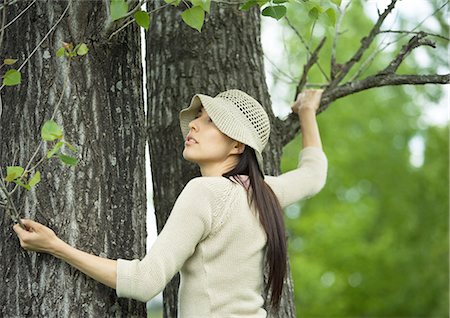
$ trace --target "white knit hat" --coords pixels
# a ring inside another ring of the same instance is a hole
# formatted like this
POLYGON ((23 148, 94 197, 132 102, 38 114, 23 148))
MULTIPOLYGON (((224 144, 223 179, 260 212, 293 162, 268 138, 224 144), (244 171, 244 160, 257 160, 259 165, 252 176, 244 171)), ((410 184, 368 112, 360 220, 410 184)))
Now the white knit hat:
POLYGON ((201 94, 196 94, 192 99, 189 107, 182 110, 179 115, 180 125, 183 136, 186 137, 189 132, 189 124, 196 116, 202 105, 218 129, 223 133, 233 139, 249 146, 255 150, 256 156, 261 172, 264 173, 262 152, 266 145, 270 134, 270 122, 267 114, 259 102, 244 92, 236 89, 233 89, 220 93, 214 98, 201 94))

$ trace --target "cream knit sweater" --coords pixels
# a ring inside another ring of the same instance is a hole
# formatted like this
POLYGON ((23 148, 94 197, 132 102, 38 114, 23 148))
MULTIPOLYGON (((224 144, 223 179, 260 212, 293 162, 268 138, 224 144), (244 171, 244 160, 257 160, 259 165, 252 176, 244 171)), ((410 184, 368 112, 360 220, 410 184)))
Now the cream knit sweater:
MULTIPOLYGON (((248 206, 246 191, 242 186, 223 177, 199 177, 191 180, 180 194, 175 203, 171 214, 148 254, 141 260, 117 260, 117 295, 142 301, 148 301, 164 289, 165 285, 180 271, 181 282, 179 287, 178 318, 199 318, 266 317, 266 312, 263 307, 263 261, 266 236, 258 218, 248 206)), ((276 177, 266 175, 265 180, 270 186, 278 198, 283 208, 301 199, 308 198, 320 191, 325 183, 327 171, 327 159, 322 150, 316 147, 307 147, 300 151, 298 168, 276 177)))

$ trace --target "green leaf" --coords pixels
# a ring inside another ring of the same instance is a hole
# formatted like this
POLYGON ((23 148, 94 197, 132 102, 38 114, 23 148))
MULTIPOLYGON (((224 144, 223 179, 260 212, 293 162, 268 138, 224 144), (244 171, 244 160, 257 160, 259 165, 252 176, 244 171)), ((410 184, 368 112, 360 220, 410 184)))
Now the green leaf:
POLYGON ((191 27, 198 30, 200 32, 203 25, 204 19, 204 10, 199 6, 195 6, 191 8, 184 11, 181 15, 184 22, 191 27))
POLYGON ((275 4, 279 4, 288 2, 288 0, 273 0, 274 5, 275 4))
POLYGON ((11 59, 7 58, 6 60, 5 58, 3 63, 6 65, 12 65, 14 64, 19 60, 15 59, 11 59))
POLYGON ((265 8, 262 12, 263 17, 264 16, 268 16, 277 19, 275 20, 280 20, 286 13, 286 7, 284 6, 278 5, 276 6, 269 6, 265 8))
POLYGON ((164 0, 166 3, 174 6, 178 6, 180 4, 181 0, 164 0))
POLYGON ((3 77, 3 84, 7 86, 13 86, 21 83, 21 73, 18 71, 14 69, 10 69, 12 70, 8 70, 3 77))
POLYGON ((73 152, 77 152, 77 149, 69 143, 65 141, 63 141, 65 145, 69 147, 73 152))
POLYGON ((23 174, 24 170, 24 168, 19 166, 8 166, 7 169, 7 174, 5 178, 6 181, 10 182, 18 178, 23 174))
POLYGON ((50 158, 59 151, 62 146, 65 142, 63 141, 58 142, 50 151, 48 151, 47 156, 48 160, 50 158))
POLYGON ((56 53, 57 58, 58 57, 62 57, 63 56, 65 51, 64 47, 62 47, 58 49, 56 53))
POLYGON ((243 11, 247 11, 252 7, 258 4, 259 3, 255 0, 250 0, 246 2, 241 5, 240 5, 239 9, 243 11))
POLYGON ((18 180, 14 180, 14 184, 15 183, 24 188, 28 190, 31 190, 31 186, 27 184, 24 184, 22 181, 18 180))
POLYGON ((146 30, 150 29, 149 28, 150 21, 150 17, 148 13, 144 11, 137 11, 134 15, 135 20, 137 24, 146 30))
POLYGON ((342 0, 330 0, 339 7, 341 4, 342 0))
POLYGON ((123 0, 111 0, 110 9, 111 13, 111 17, 113 21, 120 19, 128 13, 128 7, 127 3, 123 0))
POLYGON ((86 44, 85 43, 81 43, 77 49, 76 48, 76 53, 80 56, 87 54, 89 49, 88 48, 86 44))
POLYGON ((315 7, 313 7, 308 13, 309 17, 314 20, 316 20, 318 18, 319 14, 319 10, 315 7))
POLYGON ((29 181, 28 183, 30 187, 33 187, 34 186, 41 181, 41 175, 39 171, 37 171, 29 181))
POLYGON ((192 4, 195 6, 199 6, 206 12, 210 13, 210 8, 211 0, 191 0, 192 4))
POLYGON ((329 23, 334 26, 336 23, 336 14, 334 10, 330 8, 331 9, 326 10, 325 13, 328 18, 329 23))
POLYGON ((41 130, 41 135, 42 139, 48 141, 52 141, 56 139, 60 139, 64 136, 62 130, 55 121, 51 120, 47 121, 47 123, 46 121, 41 130))
POLYGON ((78 162, 78 160, 76 158, 62 154, 59 154, 58 156, 60 160, 64 163, 68 165, 75 166, 78 162))

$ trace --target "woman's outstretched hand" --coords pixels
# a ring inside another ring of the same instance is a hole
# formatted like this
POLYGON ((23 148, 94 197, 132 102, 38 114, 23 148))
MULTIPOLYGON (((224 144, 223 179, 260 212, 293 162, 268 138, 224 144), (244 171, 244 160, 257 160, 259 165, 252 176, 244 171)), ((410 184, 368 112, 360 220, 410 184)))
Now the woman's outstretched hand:
POLYGON ((19 224, 15 224, 13 228, 19 238, 21 247, 27 250, 39 252, 50 253, 54 252, 54 247, 58 239, 54 231, 47 227, 37 222, 27 219, 21 219, 26 229, 21 228, 19 224))
POLYGON ((292 111, 295 113, 300 114, 300 112, 304 109, 309 109, 314 111, 314 114, 318 110, 323 91, 322 89, 308 89, 299 94, 298 95, 296 100, 292 106, 291 107, 292 111))

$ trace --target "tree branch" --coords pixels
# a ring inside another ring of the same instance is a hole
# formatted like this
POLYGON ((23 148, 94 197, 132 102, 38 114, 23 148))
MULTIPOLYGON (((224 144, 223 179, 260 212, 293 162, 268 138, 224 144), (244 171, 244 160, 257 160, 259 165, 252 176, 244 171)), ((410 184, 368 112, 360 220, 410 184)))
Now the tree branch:
POLYGON ((337 70, 336 59, 336 53, 337 41, 339 36, 339 32, 341 24, 342 24, 343 18, 347 10, 351 3, 351 1, 349 1, 345 6, 343 10, 340 11, 340 15, 338 20, 336 24, 335 35, 333 39, 333 42, 331 51, 331 55, 330 76, 332 81, 335 77, 335 74, 337 70))
MULTIPOLYGON (((309 54, 311 55, 314 53, 312 53, 310 48, 305 41, 301 35, 297 30, 291 23, 289 19, 287 17, 285 18, 289 26, 294 32, 300 40, 306 49, 309 54)), ((329 81, 329 79, 325 72, 322 68, 319 62, 317 65, 320 71, 326 80, 329 81)))
POLYGON ((422 31, 417 32, 413 31, 399 30, 381 30, 383 31, 379 31, 379 33, 388 33, 407 34, 416 34, 422 33, 428 36, 431 36, 440 38, 444 40, 450 41, 450 38, 439 34, 430 33, 422 31))
POLYGON ((420 46, 424 45, 429 46, 435 48, 435 43, 430 40, 424 38, 428 35, 423 32, 419 32, 418 34, 411 38, 407 44, 403 45, 399 53, 393 61, 383 70, 378 73, 378 75, 395 73, 398 68, 403 61, 411 52, 411 51, 420 46))
MULTIPOLYGON (((8 27, 12 24, 24 14, 37 0, 35 0, 31 3, 23 10, 12 20, 7 24, 0 29, 1 33, 2 32, 8 27)), ((6 5, 6 0, 5 1, 5 3, 2 8, 5 8, 9 5, 13 3, 7 4, 6 5)), ((4 14, 6 13, 6 9, 4 10, 4 14)))
MULTIPOLYGON (((377 74, 360 81, 352 82, 324 91, 320 106, 317 114, 319 114, 328 108, 331 103, 336 100, 361 91, 377 87, 403 85, 443 84, 450 84, 450 74, 440 75, 400 75, 396 74, 382 75, 377 74)), ((280 122, 281 127, 278 128, 282 136, 282 146, 284 146, 295 137, 300 128, 297 114, 291 113, 286 120, 280 122)))
POLYGON ((299 83, 296 89, 296 93, 295 96, 297 96, 303 89, 306 83, 308 73, 312 66, 317 62, 318 58, 318 54, 321 49, 326 41, 326 37, 323 37, 321 41, 318 46, 311 55, 304 67, 303 69, 303 73, 299 83))
POLYGON ((386 18, 394 8, 395 4, 396 4, 397 0, 392 0, 389 6, 385 10, 379 17, 376 23, 371 30, 368 36, 363 38, 361 41, 361 46, 357 51, 351 58, 351 59, 344 64, 342 66, 338 71, 335 78, 330 82, 330 87, 336 87, 348 73, 355 63, 359 61, 364 53, 369 47, 378 33, 382 24, 386 18))

